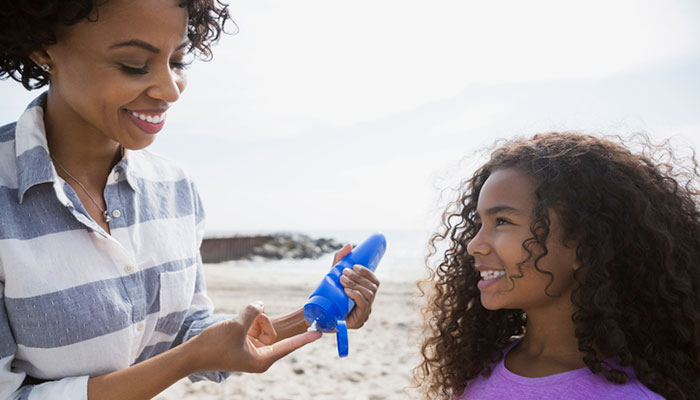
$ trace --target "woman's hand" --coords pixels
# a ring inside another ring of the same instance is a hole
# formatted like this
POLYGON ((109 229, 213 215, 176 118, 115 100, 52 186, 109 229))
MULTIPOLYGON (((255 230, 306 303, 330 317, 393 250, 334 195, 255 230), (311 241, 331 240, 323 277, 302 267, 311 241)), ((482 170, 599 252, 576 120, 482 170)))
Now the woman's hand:
POLYGON ((263 312, 263 307, 261 303, 249 304, 237 317, 211 326, 184 344, 188 347, 197 371, 208 371, 212 370, 233 372, 234 371, 259 373, 267 370, 274 362, 295 350, 321 337, 321 332, 307 332, 275 342, 277 335, 270 320, 263 312))
MULTIPOLYGON (((368 319, 371 312, 371 308, 377 292, 380 283, 372 271, 365 267, 360 265, 356 265, 351 269, 347 268, 343 270, 343 274, 340 279, 341 284, 344 286, 346 294, 355 302, 355 306, 346 319, 347 327, 351 329, 357 329, 363 326, 368 319)), ((352 246, 348 244, 334 255, 333 266, 344 257, 351 252, 352 246)))

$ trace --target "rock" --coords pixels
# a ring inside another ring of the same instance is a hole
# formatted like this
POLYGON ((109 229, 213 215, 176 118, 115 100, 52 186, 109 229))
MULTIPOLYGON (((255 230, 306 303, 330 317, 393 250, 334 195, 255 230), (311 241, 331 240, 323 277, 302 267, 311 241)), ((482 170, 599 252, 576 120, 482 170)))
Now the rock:
POLYGON ((317 258, 324 254, 342 249, 342 244, 330 238, 313 239, 307 235, 296 233, 279 233, 270 235, 249 237, 238 236, 223 238, 216 238, 204 239, 200 250, 204 262, 216 262, 245 259, 252 260, 266 259, 271 260, 317 258))

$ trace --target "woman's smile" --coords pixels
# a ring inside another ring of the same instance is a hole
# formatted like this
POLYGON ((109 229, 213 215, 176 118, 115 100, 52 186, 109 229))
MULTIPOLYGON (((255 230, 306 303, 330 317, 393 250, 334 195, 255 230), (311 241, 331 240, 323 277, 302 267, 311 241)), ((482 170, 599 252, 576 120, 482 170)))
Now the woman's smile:
POLYGON ((149 110, 139 111, 125 110, 126 114, 137 127, 146 133, 151 134, 157 134, 163 127, 165 122, 166 116, 165 110, 149 110))

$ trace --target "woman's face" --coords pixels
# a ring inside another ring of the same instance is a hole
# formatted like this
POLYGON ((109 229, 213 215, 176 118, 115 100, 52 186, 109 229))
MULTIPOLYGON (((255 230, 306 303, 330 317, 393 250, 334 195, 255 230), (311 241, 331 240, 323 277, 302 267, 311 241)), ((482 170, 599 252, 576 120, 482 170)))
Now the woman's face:
POLYGON ((576 264, 575 246, 566 246, 561 243, 561 229, 558 217, 553 210, 549 210, 550 230, 546 243, 548 254, 537 263, 539 268, 550 273, 554 280, 549 287, 550 275, 537 271, 532 259, 522 266, 522 278, 517 264, 527 259, 528 253, 523 247, 523 242, 532 236, 530 229, 533 217, 533 211, 536 203, 534 183, 529 175, 518 169, 510 168, 497 170, 484 183, 478 199, 477 208, 477 217, 481 225, 477 235, 470 241, 467 250, 475 259, 475 267, 481 274, 481 279, 478 284, 481 294, 482 305, 487 309, 521 309, 528 313, 538 308, 546 308, 556 305, 567 307, 571 304, 570 297, 574 284, 573 274, 576 264))
POLYGON ((61 105, 62 118, 70 123, 72 128, 79 129, 109 138, 130 149, 139 149, 149 145, 163 126, 166 111, 179 97, 186 85, 183 64, 188 45, 187 36, 188 15, 185 8, 178 7, 179 0, 110 0, 98 8, 96 23, 85 19, 74 25, 60 28, 57 34, 57 43, 45 48, 51 70, 50 96, 56 97, 61 105))

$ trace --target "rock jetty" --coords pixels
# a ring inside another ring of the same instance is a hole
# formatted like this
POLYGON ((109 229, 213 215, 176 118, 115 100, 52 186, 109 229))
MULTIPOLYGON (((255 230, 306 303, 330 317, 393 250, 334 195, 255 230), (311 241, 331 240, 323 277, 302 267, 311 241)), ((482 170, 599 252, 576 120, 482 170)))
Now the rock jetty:
POLYGON ((325 238, 314 239, 306 235, 298 233, 278 233, 266 235, 217 237, 204 238, 200 251, 204 263, 214 263, 232 260, 243 260, 264 259, 271 260, 317 258, 324 254, 336 251, 342 248, 342 244, 333 239, 325 238))

